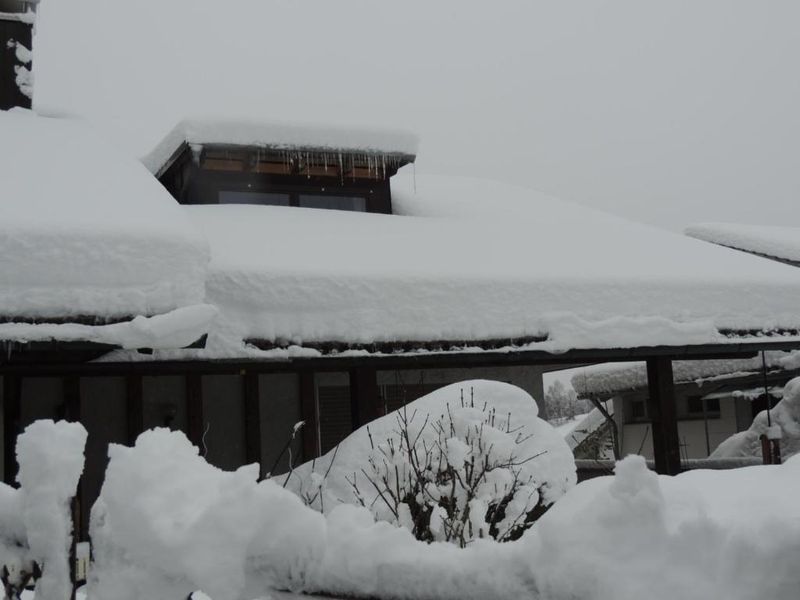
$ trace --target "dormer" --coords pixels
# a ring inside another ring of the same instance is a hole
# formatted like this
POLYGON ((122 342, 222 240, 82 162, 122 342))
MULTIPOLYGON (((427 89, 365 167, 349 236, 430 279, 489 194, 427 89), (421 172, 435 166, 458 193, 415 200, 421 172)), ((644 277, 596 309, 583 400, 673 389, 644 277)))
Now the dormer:
POLYGON ((240 121, 184 121, 143 161, 180 204, 255 204, 392 214, 390 179, 402 166, 415 162, 417 140, 412 136, 401 133, 257 123, 240 121))

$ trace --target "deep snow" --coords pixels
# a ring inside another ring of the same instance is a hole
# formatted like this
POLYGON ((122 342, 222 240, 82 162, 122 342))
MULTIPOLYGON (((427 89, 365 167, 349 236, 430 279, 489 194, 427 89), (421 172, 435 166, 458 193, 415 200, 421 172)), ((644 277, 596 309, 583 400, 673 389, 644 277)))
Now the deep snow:
POLYGON ((796 562, 800 556, 800 460, 796 457, 779 466, 759 466, 726 471, 695 471, 675 477, 658 476, 648 470, 642 457, 629 457, 617 465, 615 477, 601 477, 580 484, 567 493, 519 541, 502 544, 479 539, 463 550, 449 544, 416 542, 407 530, 377 522, 367 509, 341 504, 325 516, 303 505, 299 498, 270 480, 256 484, 258 470, 254 465, 229 474, 207 464, 182 434, 161 429, 144 433, 132 449, 112 445, 108 475, 91 520, 96 559, 88 592, 107 600, 184 597, 200 588, 216 600, 249 599, 263 596, 276 588, 390 599, 487 599, 528 598, 607 600, 705 600, 709 598, 795 600, 800 580, 796 562))

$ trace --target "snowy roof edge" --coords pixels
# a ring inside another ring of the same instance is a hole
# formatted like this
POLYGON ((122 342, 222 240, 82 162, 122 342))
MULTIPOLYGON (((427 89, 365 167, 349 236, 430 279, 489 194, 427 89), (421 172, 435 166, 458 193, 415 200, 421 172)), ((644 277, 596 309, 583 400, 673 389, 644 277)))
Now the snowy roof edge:
POLYGON ((221 119, 198 120, 186 119, 177 124, 149 153, 141 157, 141 161, 150 172, 158 176, 163 173, 186 146, 212 144, 281 150, 300 149, 315 152, 337 152, 390 155, 413 163, 418 150, 419 140, 415 135, 399 131, 308 125, 289 123, 258 122, 243 120, 221 119))

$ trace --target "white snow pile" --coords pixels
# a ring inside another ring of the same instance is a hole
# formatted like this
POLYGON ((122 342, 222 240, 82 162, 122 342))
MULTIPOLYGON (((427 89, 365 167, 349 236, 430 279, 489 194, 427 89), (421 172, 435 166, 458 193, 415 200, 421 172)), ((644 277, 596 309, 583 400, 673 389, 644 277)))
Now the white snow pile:
POLYGON ((796 227, 774 226, 765 226, 729 223, 703 223, 691 225, 685 229, 685 235, 716 244, 777 259, 800 264, 800 228, 796 227))
POLYGON ((159 172, 184 142, 195 147, 201 147, 205 144, 218 144, 276 149, 310 149, 332 153, 330 164, 335 164, 339 152, 354 152, 371 154, 412 156, 416 154, 419 142, 416 136, 400 131, 351 128, 337 128, 329 126, 278 122, 271 123, 258 120, 219 118, 196 118, 182 121, 149 153, 141 159, 143 163, 153 174, 159 172))
POLYGON ((153 315, 204 302, 204 286, 209 247, 172 198, 136 160, 127 157, 95 135, 85 123, 69 119, 40 117, 28 111, 0 112, 0 257, 0 316, 39 319, 87 316, 106 318, 153 315))
POLYGON ((769 412, 763 411, 757 415, 748 429, 734 434, 720 444, 709 457, 713 458, 762 457, 760 437, 763 433, 771 439, 779 439, 781 454, 785 459, 800 452, 800 378, 795 378, 786 384, 783 391, 783 397, 769 412))
POLYGON ((642 457, 630 457, 618 464, 616 476, 593 479, 570 490, 519 540, 502 544, 484 538, 463 548, 440 542, 427 543, 416 541, 408 530, 377 521, 366 508, 343 504, 322 515, 270 480, 258 484, 255 465, 230 473, 209 466, 181 433, 158 430, 144 433, 132 449, 113 446, 107 478, 91 519, 96 556, 88 595, 105 599, 182 598, 199 588, 216 600, 263 598, 274 588, 385 599, 495 599, 544 597, 556 600, 640 600, 751 599, 794 600, 800 581, 796 560, 800 554, 800 461, 795 457, 782 466, 755 467, 726 471, 694 471, 670 479, 648 471, 642 457))
POLYGON ((36 597, 41 600, 68 600, 73 586, 70 581, 68 558, 72 532, 71 499, 76 493, 79 478, 83 470, 86 431, 80 424, 42 420, 32 424, 18 437, 17 450, 19 490, 0 483, 0 563, 9 569, 11 581, 20 582, 24 577, 23 573, 32 574, 33 560, 43 567, 42 576, 36 583, 36 597))
POLYGON ((390 522, 415 532, 418 538, 464 544, 489 535, 498 540, 513 539, 525 522, 525 516, 538 505, 549 506, 576 484, 575 464, 570 449, 553 427, 539 418, 536 402, 522 389, 502 382, 477 380, 448 385, 356 430, 325 456, 296 468, 286 480, 288 486, 312 506, 327 513, 341 502, 369 507, 376 519, 390 522), (502 514, 496 512, 497 506, 506 506, 502 514))
MULTIPOLYGON (((608 363, 586 367, 575 373, 571 379, 571 384, 580 396, 608 396, 618 393, 636 389, 646 388, 648 384, 646 363, 641 362, 633 363, 608 363)), ((763 368, 762 357, 759 355, 752 358, 672 361, 674 383, 702 382, 706 380, 717 380, 728 377, 734 377, 761 372, 763 368)), ((765 353, 764 357, 769 371, 792 370, 800 367, 800 351, 784 352, 774 351, 765 353)))
POLYGON ((558 502, 521 541, 530 563, 531 587, 537 591, 526 596, 559 599, 623 600, 660 599, 704 600, 711 598, 738 600, 761 598, 788 600, 796 598, 800 577, 797 567, 800 556, 800 507, 796 501, 800 488, 800 461, 797 457, 778 467, 757 466, 723 471, 696 470, 675 477, 659 476, 647 470, 644 458, 631 455, 616 465, 615 477, 602 477, 583 482, 558 502))
POLYGON ((718 328, 767 330, 800 327, 800 272, 791 268, 549 198, 525 188, 466 178, 418 176, 416 193, 411 172, 406 167, 392 179, 393 207, 401 216, 271 206, 221 205, 188 206, 184 209, 210 242, 212 251, 207 300, 221 308, 221 317, 209 341, 209 354, 240 356, 254 351, 241 342, 252 337, 284 346, 326 342, 348 343, 465 341, 465 351, 478 351, 477 341, 548 337, 547 341, 524 344, 525 348, 558 352, 571 348, 730 343, 718 328))

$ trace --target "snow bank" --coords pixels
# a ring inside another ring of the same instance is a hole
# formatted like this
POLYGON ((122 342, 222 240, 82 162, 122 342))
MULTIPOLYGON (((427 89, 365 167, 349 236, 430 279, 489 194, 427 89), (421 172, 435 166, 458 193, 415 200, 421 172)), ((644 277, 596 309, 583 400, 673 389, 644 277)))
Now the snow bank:
POLYGON ((315 559, 324 527, 324 517, 303 506, 298 498, 269 481, 257 485, 258 467, 252 464, 235 472, 225 472, 209 465, 183 434, 159 428, 141 435, 133 448, 111 445, 109 452, 110 462, 100 496, 92 510, 91 527, 95 560, 89 584, 89 595, 104 600, 154 598, 185 598, 194 590, 201 589, 216 600, 247 598, 247 579, 256 575, 273 586, 296 586, 295 578, 315 559))
MULTIPOLYGON (((391 516, 381 512, 378 494, 371 486, 361 469, 369 470, 370 457, 380 463, 390 438, 397 446, 404 419, 408 421, 408 429, 421 455, 423 445, 429 448, 437 444, 436 422, 451 415, 455 433, 447 452, 455 455, 463 448, 464 430, 482 426, 486 412, 496 413, 494 427, 484 426, 496 453, 513 453, 519 461, 537 457, 521 466, 521 480, 531 479, 533 487, 539 489, 545 506, 554 503, 576 483, 574 460, 569 447, 551 425, 538 418, 538 409, 534 399, 519 387, 496 381, 474 380, 449 385, 409 403, 406 407, 375 420, 353 432, 325 456, 297 467, 289 477, 287 486, 304 498, 316 498, 310 505, 326 511, 341 503, 357 504, 361 502, 373 508, 379 518, 387 519, 391 516), (351 482, 355 482, 361 494, 356 494, 351 482), (504 433, 509 430, 516 432, 509 436, 504 433), (322 485, 321 495, 315 492, 322 485), (462 401, 468 409, 462 410, 462 401), (517 445, 515 439, 524 440, 517 445)), ((450 457, 452 464, 470 460, 472 453, 464 446, 464 456, 450 457)))
POLYGON ((783 391, 783 398, 771 409, 769 417, 771 421, 773 430, 770 429, 767 412, 763 411, 756 416, 748 430, 736 433, 720 444, 710 456, 712 458, 762 457, 760 437, 764 433, 771 439, 780 439, 781 456, 787 458, 800 453, 800 378, 795 378, 786 384, 783 391))
MULTIPOLYGON (((641 362, 634 363, 609 363, 582 368, 571 377, 571 384, 580 396, 609 396, 617 393, 635 389, 646 388, 648 384, 646 364, 641 362)), ((738 376, 761 372, 763 368, 762 357, 758 356, 746 359, 727 359, 672 361, 674 383, 700 382, 704 380, 738 376)), ((766 352, 765 357, 768 370, 790 370, 798 368, 798 361, 800 357, 800 350, 791 352, 766 352)))
POLYGON ((601 477, 580 484, 545 515, 532 534, 522 539, 532 559, 537 589, 543 598, 584 598, 597 600, 680 599, 687 600, 713 598, 791 600, 800 586, 797 559, 800 554, 800 509, 794 499, 800 491, 800 461, 794 460, 780 467, 754 467, 725 471, 695 471, 671 478, 649 472, 642 457, 630 456, 617 465, 615 478, 601 477))
POLYGON ((40 117, 26 111, 0 112, 0 180, 2 187, 0 217, 0 316, 39 318, 67 318, 77 316, 122 317, 157 314, 204 301, 204 284, 209 248, 172 198, 140 164, 123 156, 93 133, 87 125, 73 120, 40 117))
POLYGON ((264 597, 274 588, 397 600, 544 598, 555 600, 638 600, 645 597, 655 600, 746 599, 794 600, 800 581, 796 560, 800 553, 800 460, 796 457, 781 466, 753 467, 726 471, 695 471, 675 477, 658 476, 648 470, 642 457, 629 457, 617 465, 615 477, 602 477, 579 484, 560 499, 519 541, 502 544, 479 539, 464 549, 441 543, 427 544, 415 541, 408 530, 377 522, 365 508, 340 504, 324 516, 305 506, 294 495, 269 481, 256 484, 257 470, 253 465, 230 474, 207 465, 181 433, 156 430, 141 435, 134 448, 112 447, 108 475, 92 517, 96 561, 88 593, 100 599, 181 598, 200 587, 216 600, 264 597))
POLYGON ((686 235, 691 237, 751 253, 760 254, 768 257, 800 264, 800 228, 796 227, 764 226, 726 223, 703 223, 689 226, 685 230, 686 235))
POLYGON ((355 152, 388 155, 416 155, 419 140, 415 136, 401 132, 385 130, 368 130, 356 128, 335 128, 328 126, 235 119, 207 118, 198 118, 182 121, 152 151, 142 158, 144 165, 153 173, 157 173, 180 147, 184 142, 191 145, 218 144, 259 147, 274 149, 310 149, 333 152, 355 152))
POLYGON ((523 347, 556 352, 572 348, 729 343, 718 328, 767 330, 800 327, 800 310, 793 299, 800 294, 800 272, 789 267, 633 223, 569 203, 560 202, 524 188, 465 178, 419 176, 415 193, 411 175, 403 170, 392 181, 394 207, 402 216, 263 206, 186 206, 186 212, 211 243, 212 253, 207 300, 221 307, 222 315, 209 341, 209 355, 242 355, 248 352, 241 340, 255 338, 286 345, 337 342, 356 344, 399 341, 460 341, 469 342, 548 336, 548 340, 523 347))
POLYGON ((86 430, 78 423, 44 421, 33 422, 19 437, 17 444, 17 453, 22 510, 22 519, 25 529, 30 558, 43 565, 43 574, 36 586, 36 597, 40 600, 65 600, 70 597, 72 586, 70 579, 69 553, 72 537, 72 517, 70 501, 76 494, 79 479, 83 471, 84 459, 83 453, 87 436, 86 430))

